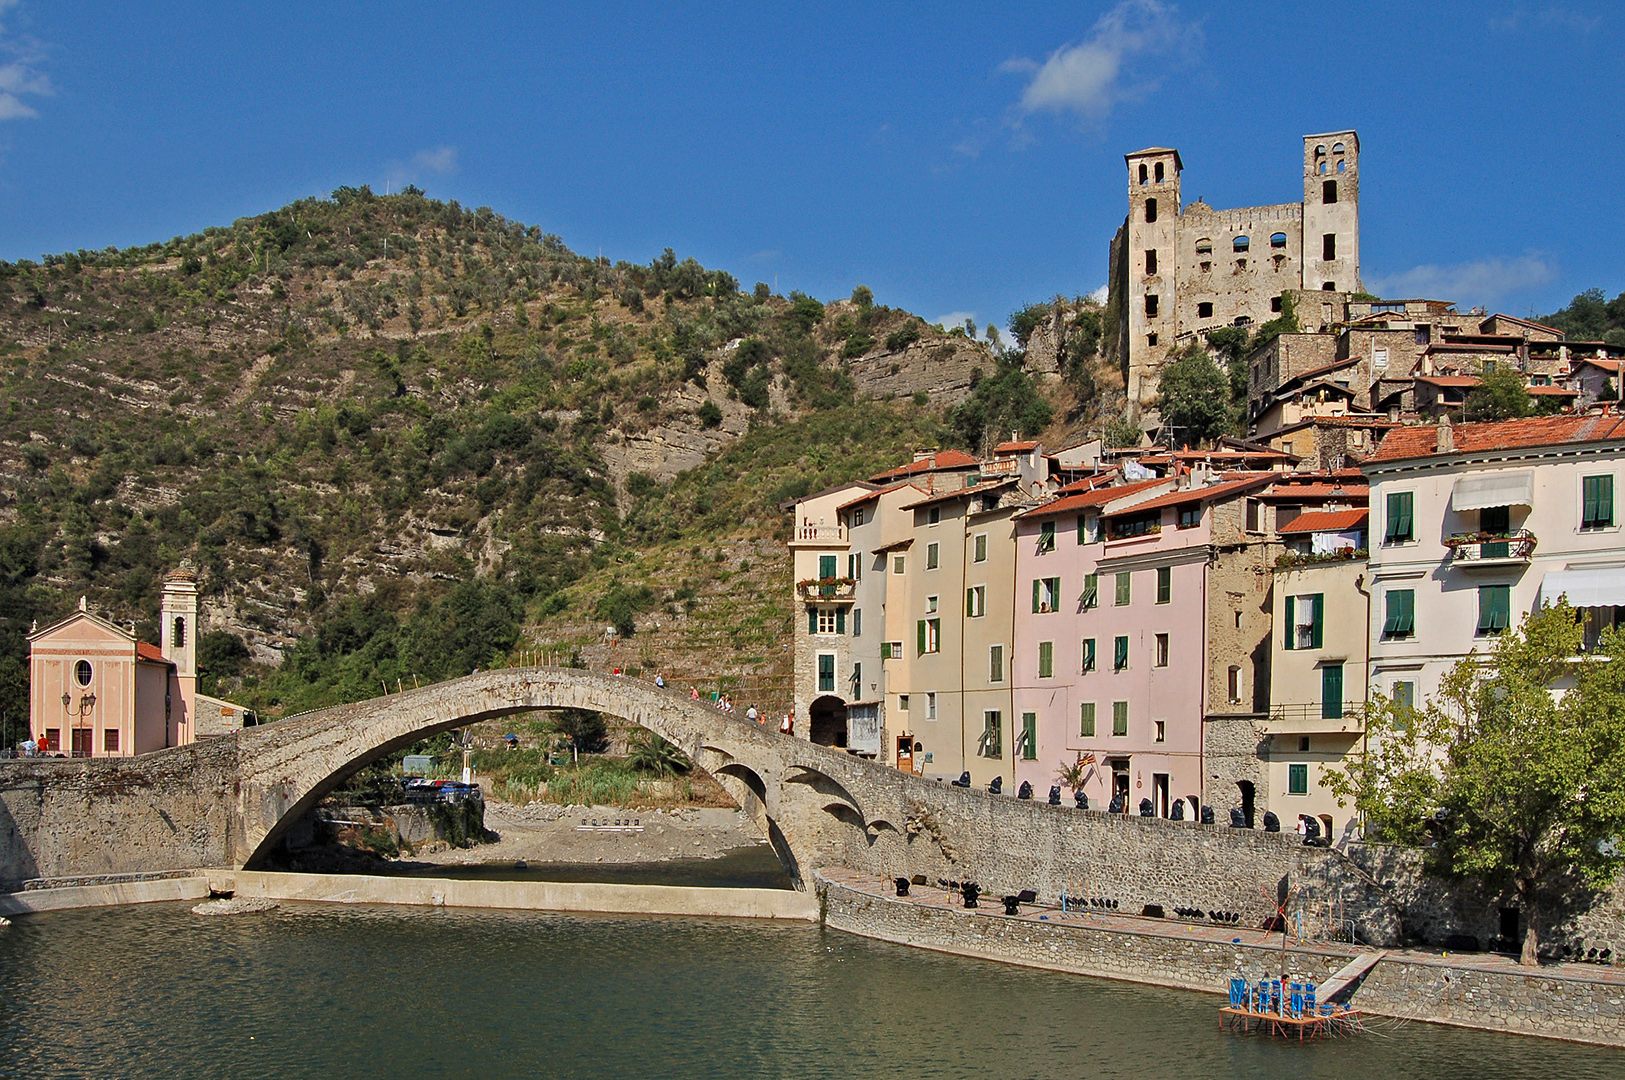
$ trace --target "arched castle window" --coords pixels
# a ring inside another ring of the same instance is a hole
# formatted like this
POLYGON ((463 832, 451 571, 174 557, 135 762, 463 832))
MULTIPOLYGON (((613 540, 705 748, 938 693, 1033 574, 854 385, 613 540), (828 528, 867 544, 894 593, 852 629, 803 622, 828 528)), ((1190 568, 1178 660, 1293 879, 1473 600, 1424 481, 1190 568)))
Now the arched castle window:
POLYGON ((1250 250, 1250 238, 1244 234, 1233 238, 1233 251, 1238 253, 1250 250))
POLYGON ((1336 291, 1335 283, 1330 281, 1323 283, 1322 288, 1323 291, 1334 292, 1336 291))
POLYGON ((1252 325, 1253 320, 1248 315, 1241 315, 1234 320, 1233 325, 1237 327, 1246 327, 1252 325))
POLYGON ((1318 164, 1317 173, 1324 175, 1327 171, 1327 162, 1322 161, 1318 164))
POLYGON ((1332 154, 1341 155, 1345 153, 1345 149, 1344 144, 1339 142, 1333 145, 1332 150, 1332 154))
POLYGON ((1164 163, 1158 161, 1154 166, 1154 177, 1157 182, 1164 181, 1164 163))
POLYGON ((184 617, 175 617, 173 625, 173 634, 172 639, 173 647, 178 648, 184 647, 186 643, 186 622, 184 617))
POLYGON ((1212 251, 1212 242, 1210 238, 1204 238, 1197 239, 1195 249, 1196 253, 1200 255, 1205 254, 1210 254, 1212 251))
POLYGON ((1146 223, 1154 223, 1157 219, 1157 200, 1153 198, 1146 200, 1145 207, 1145 219, 1146 223))
POLYGON ((1337 163, 1337 173, 1344 173, 1346 166, 1346 161, 1340 160, 1337 163))
POLYGON ((1270 238, 1270 246, 1274 249, 1284 249, 1287 245, 1287 235, 1283 232, 1276 232, 1270 238))
POLYGON ((1326 150, 1325 144, 1317 145, 1314 153, 1316 158, 1320 158, 1325 156, 1327 151, 1326 150))
POLYGON ((1143 185, 1148 182, 1148 170, 1146 164, 1142 163, 1138 167, 1138 177, 1139 183, 1143 185))

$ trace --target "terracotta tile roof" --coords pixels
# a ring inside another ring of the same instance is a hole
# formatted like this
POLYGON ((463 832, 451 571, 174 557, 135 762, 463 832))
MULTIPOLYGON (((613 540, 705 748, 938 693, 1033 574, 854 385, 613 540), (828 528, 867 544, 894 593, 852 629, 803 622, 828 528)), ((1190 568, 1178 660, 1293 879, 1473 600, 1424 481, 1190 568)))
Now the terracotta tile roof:
POLYGON ((136 642, 136 649, 137 659, 166 664, 172 663, 162 653, 159 647, 145 642, 136 642))
MULTIPOLYGON (((1625 440, 1625 418, 1614 412, 1592 414, 1539 417, 1493 422, 1458 424, 1453 429, 1454 453, 1472 453, 1499 450, 1510 450, 1581 443, 1625 440)), ((1440 455, 1437 449, 1438 428, 1432 424, 1392 430, 1368 461, 1372 463, 1447 455, 1440 455)))
POLYGON ((1369 488, 1363 479, 1357 483, 1343 483, 1329 482, 1298 484, 1276 484, 1261 494, 1260 498, 1273 499, 1325 499, 1347 497, 1352 503, 1368 499, 1369 488))
POLYGON ((1013 485, 1017 482, 1015 478, 1007 478, 956 489, 931 495, 926 498, 905 504, 899 508, 906 510, 967 497, 972 497, 1004 488, 1013 485))
POLYGON ((1603 370, 1618 373, 1621 367, 1622 361, 1614 359, 1605 359, 1593 357, 1575 357, 1571 359, 1571 365, 1587 364, 1603 370))
POLYGON ((1520 318, 1498 312, 1482 320, 1480 327, 1494 320, 1503 320, 1521 325, 1524 325, 1559 334, 1563 333, 1560 329, 1531 320, 1520 318))
POLYGON ((1111 512, 1108 516, 1117 516, 1127 514, 1136 514, 1149 510, 1178 505, 1195 501, 1203 501, 1228 497, 1269 483, 1273 473, 1259 476, 1173 492, 1111 512))
POLYGON ((1346 358, 1320 367, 1306 370, 1283 381, 1283 386, 1298 381, 1312 379, 1359 363, 1364 358, 1357 356, 1346 358))
POLYGON ((974 456, 957 450, 946 450, 929 455, 923 458, 875 475, 869 479, 875 482, 882 482, 905 476, 938 470, 967 468, 976 466, 978 462, 974 456))
POLYGON ((1579 395, 1577 391, 1558 386, 1527 386, 1526 391, 1532 395, 1565 396, 1571 397, 1579 395))
POLYGON ((1168 478, 1154 478, 1141 481, 1099 488, 1067 496, 1016 515, 1021 518, 1040 517, 1079 511, 1087 507, 1102 506, 1112 501, 1148 489, 1154 485, 1170 483, 1168 478))
POLYGON ((1065 495, 1093 490, 1100 487, 1109 482, 1117 475, 1115 470, 1096 472, 1059 488, 1056 494, 1065 495))
POLYGON ((881 496, 904 487, 915 486, 907 481, 903 481, 869 491, 858 497, 836 506, 837 513, 851 508, 877 499, 881 496))
POLYGON ((1286 525, 1279 527, 1278 532, 1283 534, 1317 532, 1343 532, 1366 526, 1370 512, 1366 509, 1351 509, 1340 511, 1310 511, 1300 514, 1286 525))
POLYGON ((1039 445, 1037 441, 1015 441, 998 444, 994 449, 993 453, 1017 453, 1030 451, 1039 445))
POLYGON ((1414 382, 1424 382, 1447 388, 1457 388, 1476 387, 1481 385, 1481 379, 1471 376, 1416 376, 1414 382))

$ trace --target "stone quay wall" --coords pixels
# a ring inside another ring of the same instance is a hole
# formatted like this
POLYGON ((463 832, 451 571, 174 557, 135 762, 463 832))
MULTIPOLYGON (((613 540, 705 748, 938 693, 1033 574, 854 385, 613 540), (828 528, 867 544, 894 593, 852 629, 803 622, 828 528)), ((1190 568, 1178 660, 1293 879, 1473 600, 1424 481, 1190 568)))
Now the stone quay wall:
MULTIPOLYGON (((1162 932, 1129 930, 1040 920, 1031 912, 1014 918, 986 908, 969 911, 923 905, 866 892, 822 874, 815 878, 824 925, 870 938, 971 957, 1071 973, 1222 994, 1239 968, 1252 981, 1282 969, 1279 943, 1247 943, 1258 931, 1242 932, 1242 944, 1162 932)), ((1475 966, 1424 955, 1389 954, 1344 996, 1354 1008, 1377 1015, 1625 1047, 1625 983, 1609 969, 1524 972, 1512 966, 1475 966)), ((1285 950, 1286 969, 1320 984, 1357 954, 1351 947, 1302 943, 1285 950)))

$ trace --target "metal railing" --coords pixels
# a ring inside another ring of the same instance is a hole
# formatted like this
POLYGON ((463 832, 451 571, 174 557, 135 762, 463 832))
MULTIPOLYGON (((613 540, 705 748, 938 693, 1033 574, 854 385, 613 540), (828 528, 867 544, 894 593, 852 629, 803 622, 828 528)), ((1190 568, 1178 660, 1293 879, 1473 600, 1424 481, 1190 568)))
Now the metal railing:
POLYGON ((1313 723, 1335 721, 1363 721, 1364 701, 1344 701, 1340 703, 1341 712, 1337 715, 1327 716, 1324 703, 1319 702, 1274 704, 1270 709, 1269 721, 1273 723, 1313 723))
POLYGON ((1450 550, 1450 560, 1453 564, 1507 560, 1528 561, 1534 553, 1538 539, 1526 529, 1488 537, 1472 537, 1452 538, 1445 542, 1450 550))

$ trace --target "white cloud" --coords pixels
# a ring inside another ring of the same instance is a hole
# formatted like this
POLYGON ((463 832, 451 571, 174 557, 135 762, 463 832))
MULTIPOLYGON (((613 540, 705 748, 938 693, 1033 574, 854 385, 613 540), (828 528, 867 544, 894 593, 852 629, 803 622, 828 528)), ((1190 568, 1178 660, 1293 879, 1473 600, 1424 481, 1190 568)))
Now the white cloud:
POLYGON ((938 325, 950 330, 956 327, 963 327, 967 319, 974 321, 976 317, 974 312, 966 311, 953 311, 940 316, 930 321, 932 325, 938 325))
MULTIPOLYGON (((0 122, 12 119, 37 117, 38 111, 24 98, 49 96, 55 91, 48 77, 36 67, 41 58, 39 46, 29 38, 9 34, 4 25, 0 25, 0 62, 0 91, 0 122)), ((19 0, 0 0, 0 16, 18 5, 19 0)))
POLYGON ((1140 96, 1156 88, 1155 80, 1136 79, 1132 66, 1135 58, 1166 55, 1193 50, 1202 40, 1197 25, 1180 22, 1177 8, 1154 0, 1124 0, 1097 20, 1087 40, 1065 46, 1050 54, 1041 64, 1029 58, 1016 58, 1003 63, 999 70, 1029 76, 1018 107, 1024 114, 1041 111, 1073 113, 1091 120, 1103 118, 1117 102, 1140 96))
POLYGON ((1109 293, 1109 284, 1102 284, 1101 286, 1087 294, 1087 298, 1096 303, 1102 305, 1106 303, 1109 293))
POLYGON ((1449 265, 1424 264, 1391 275, 1371 275, 1367 285, 1384 297, 1401 298, 1424 298, 1456 301, 1463 304, 1490 304, 1524 290, 1545 286, 1556 278, 1556 269, 1548 260, 1536 253, 1513 258, 1494 258, 1449 265))
POLYGON ((416 151, 404 162, 398 160, 387 163, 386 168, 388 183, 394 188, 423 179, 428 175, 443 177, 454 175, 459 171, 459 152, 455 146, 442 145, 416 151))

